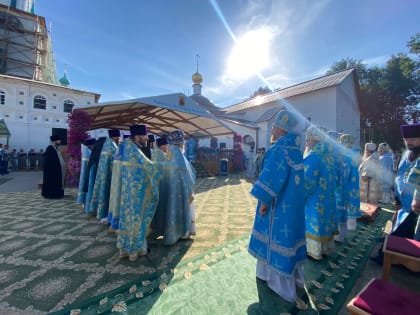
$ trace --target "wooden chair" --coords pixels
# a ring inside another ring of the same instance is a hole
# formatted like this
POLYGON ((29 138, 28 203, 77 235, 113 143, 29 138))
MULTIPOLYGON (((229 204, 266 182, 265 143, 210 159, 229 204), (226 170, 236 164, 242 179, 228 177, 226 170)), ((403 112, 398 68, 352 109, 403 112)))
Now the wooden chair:
POLYGON ((418 314, 420 307, 420 295, 380 279, 372 279, 359 293, 356 297, 351 300, 347 305, 347 309, 351 315, 407 315, 418 314))
POLYGON ((391 271, 391 266, 396 264, 400 264, 404 266, 408 269, 414 272, 420 272, 420 242, 412 239, 409 239, 391 235, 388 235, 385 240, 383 247, 384 258, 382 279, 388 282, 391 271))

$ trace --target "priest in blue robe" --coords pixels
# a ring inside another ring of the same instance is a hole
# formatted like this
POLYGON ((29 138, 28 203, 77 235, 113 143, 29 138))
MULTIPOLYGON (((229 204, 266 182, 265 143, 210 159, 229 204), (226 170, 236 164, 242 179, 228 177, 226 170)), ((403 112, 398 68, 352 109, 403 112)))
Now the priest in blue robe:
POLYGON ((415 186, 408 180, 408 176, 415 165, 417 159, 420 158, 420 123, 407 125, 401 125, 401 131, 407 150, 404 154, 399 165, 395 181, 396 183, 396 195, 399 201, 401 208, 398 212, 396 220, 391 234, 398 236, 412 239, 414 237, 418 214, 412 210, 413 197, 415 193, 415 186))
POLYGON ((337 200, 337 208, 342 207, 345 211, 344 217, 346 217, 347 231, 355 231, 357 228, 357 220, 360 216, 360 206, 359 169, 358 171, 360 155, 353 150, 355 138, 349 134, 343 134, 340 138, 340 144, 343 145, 342 150, 344 156, 343 163, 344 174, 343 183, 343 194, 341 200, 337 200))
POLYGON ((106 137, 100 137, 95 143, 92 149, 91 154, 89 158, 87 170, 84 183, 84 192, 86 193, 86 197, 84 209, 85 213, 89 215, 91 213, 90 209, 92 196, 97 173, 100 156, 102 149, 106 139, 106 137))
POLYGON ((151 224, 152 233, 153 237, 163 236, 165 231, 166 213, 168 192, 169 186, 169 179, 168 175, 169 171, 168 165, 167 156, 169 145, 167 138, 163 137, 156 140, 157 148, 153 150, 152 155, 152 160, 160 172, 161 176, 159 183, 159 200, 155 214, 153 220, 151 224))
POLYGON ((320 260, 335 248, 334 237, 338 232, 336 216, 336 204, 335 189, 338 182, 336 161, 333 154, 332 145, 325 141, 325 135, 320 129, 314 126, 310 126, 307 130, 306 135, 306 150, 307 154, 304 158, 305 187, 306 193, 305 214, 307 254, 312 258, 320 260))
MULTIPOLYGON (((414 186, 415 190, 414 189, 413 200, 411 205, 412 207, 412 211, 418 215, 420 214, 420 158, 417 158, 413 167, 410 171, 408 177, 408 182, 414 186)), ((420 219, 418 219, 417 222, 416 230, 414 238, 415 240, 420 241, 420 219)))
POLYGON ((79 185, 78 192, 77 203, 82 205, 83 208, 85 206, 84 205, 86 201, 86 191, 85 193, 83 189, 84 187, 86 178, 86 174, 88 170, 88 163, 93 145, 95 144, 96 140, 95 138, 90 138, 86 140, 85 141, 85 142, 81 144, 81 169, 79 179, 79 185))
POLYGON ((119 221, 121 201, 121 184, 122 180, 121 173, 122 158, 124 153, 124 147, 127 139, 130 138, 130 135, 124 135, 123 140, 119 143, 117 152, 114 157, 112 171, 111 186, 110 191, 109 210, 108 215, 109 231, 114 232, 118 230, 119 225, 119 221))
POLYGON ((90 214, 100 219, 106 218, 106 224, 109 210, 109 201, 113 160, 118 148, 120 133, 119 129, 110 129, 108 132, 109 137, 106 139, 102 148, 98 165, 98 169, 91 200, 90 209, 90 214))
POLYGON ((393 156, 387 143, 380 143, 378 146, 379 161, 380 167, 380 182, 381 198, 379 202, 389 204, 394 200, 392 198, 391 200, 392 192, 391 190, 393 185, 393 156))
POLYGON ((300 137, 297 133, 298 120, 294 113, 288 110, 281 110, 275 119, 272 129, 272 145, 265 154, 262 171, 251 190, 251 194, 258 199, 258 203, 249 246, 249 253, 257 258, 257 269, 256 274, 257 278, 266 281, 268 286, 281 297, 291 303, 297 299, 296 286, 303 288, 304 284, 303 264, 306 258, 304 204, 305 197, 304 182, 304 173, 302 159, 302 154, 300 150, 300 137))
POLYGON ((194 229, 195 216, 192 211, 193 193, 195 182, 195 171, 190 163, 184 155, 184 132, 181 130, 173 130, 169 136, 169 147, 167 155, 167 165, 165 166, 168 170, 165 174, 165 181, 167 185, 168 192, 166 198, 166 214, 164 219, 163 238, 163 245, 173 245, 181 238, 185 239, 196 233, 194 229))
POLYGON ((130 127, 132 139, 127 139, 125 142, 121 165, 121 187, 119 229, 117 239, 117 246, 120 258, 129 257, 129 261, 135 261, 139 256, 143 256, 147 254, 147 247, 146 234, 155 212, 159 197, 159 179, 160 175, 156 167, 143 153, 141 148, 147 141, 147 129, 145 125, 135 125, 130 127))

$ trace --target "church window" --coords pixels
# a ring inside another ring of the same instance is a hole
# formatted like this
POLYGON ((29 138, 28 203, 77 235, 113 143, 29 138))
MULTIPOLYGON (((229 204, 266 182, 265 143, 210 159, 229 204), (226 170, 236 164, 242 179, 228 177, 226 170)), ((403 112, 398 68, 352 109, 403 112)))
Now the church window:
POLYGON ((74 106, 74 102, 70 100, 65 100, 64 103, 64 112, 69 113, 71 113, 74 106))
POLYGON ((5 105, 5 103, 6 93, 4 91, 0 90, 0 105, 5 105))
POLYGON ((40 95, 36 95, 34 98, 34 106, 32 106, 36 109, 41 109, 45 110, 46 108, 46 98, 40 95))

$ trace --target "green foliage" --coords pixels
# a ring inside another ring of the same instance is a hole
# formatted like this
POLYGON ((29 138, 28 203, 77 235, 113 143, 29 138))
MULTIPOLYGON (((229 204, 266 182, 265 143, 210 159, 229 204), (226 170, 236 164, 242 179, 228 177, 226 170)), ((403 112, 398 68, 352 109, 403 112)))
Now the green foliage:
MULTIPOLYGON (((356 60, 348 58, 334 63, 326 74, 330 74, 351 68, 355 68, 358 74, 360 87, 361 111, 361 138, 362 142, 371 140, 377 143, 384 142, 390 143, 391 147, 398 149, 402 147, 402 140, 400 132, 400 124, 420 122, 420 59, 415 60, 403 53, 391 56, 384 66, 379 66, 369 67, 360 60, 356 60), (370 134, 374 137, 369 140, 365 134, 370 134), (370 122, 371 127, 367 127, 367 122, 370 122), (367 131, 366 128, 373 129, 367 131)), ((419 54, 420 50, 420 32, 410 39, 408 45, 410 52, 419 54)))
POLYGON ((268 86, 262 87, 261 86, 249 97, 252 98, 260 95, 264 95, 272 92, 272 91, 268 86))
POLYGON ((416 35, 411 37, 407 44, 408 48, 410 49, 410 53, 416 54, 420 54, 420 33, 416 33, 416 35))

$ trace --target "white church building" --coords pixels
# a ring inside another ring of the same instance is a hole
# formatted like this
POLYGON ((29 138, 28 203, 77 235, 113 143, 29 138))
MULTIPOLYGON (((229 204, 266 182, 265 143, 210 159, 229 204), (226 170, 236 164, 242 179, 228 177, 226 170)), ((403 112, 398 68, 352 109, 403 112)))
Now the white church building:
MULTIPOLYGON (((202 82, 202 76, 198 73, 193 74, 193 85, 194 93, 191 97, 203 107, 212 113, 226 125, 244 138, 244 145, 250 147, 245 149, 245 152, 262 147, 269 148, 272 125, 276 115, 283 107, 295 110, 302 116, 302 135, 307 124, 314 124, 332 131, 352 134, 356 139, 356 145, 360 145, 360 114, 359 85, 355 69, 349 69, 330 75, 324 76, 263 95, 257 96, 246 101, 223 108, 217 107, 201 94, 202 82)), ((233 147, 232 137, 221 137, 218 141, 227 143, 227 147, 233 147)))
MULTIPOLYGON (((99 95, 94 93, 69 88, 69 87, 22 78, 3 75, 0 74, 0 119, 4 120, 11 135, 9 141, 10 148, 19 150, 22 148, 26 152, 31 149, 33 149, 38 152, 49 144, 49 138, 52 134, 61 136, 64 143, 67 135, 67 123, 68 115, 75 106, 94 104, 99 100, 99 95)), ((0 143, 6 144, 8 140, 0 138, 0 143)))
POLYGON ((69 82, 65 73, 61 80, 57 78, 55 63, 53 59, 51 44, 44 17, 33 14, 33 0, 8 1, 0 0, 0 65, 0 120, 4 121, 11 135, 10 138, 0 136, 0 143, 9 143, 10 148, 18 150, 22 149, 26 152, 32 148, 37 152, 48 146, 50 135, 61 135, 65 143, 67 131, 67 119, 73 108, 77 106, 93 104, 98 102, 100 95, 95 93, 69 88, 69 82))

